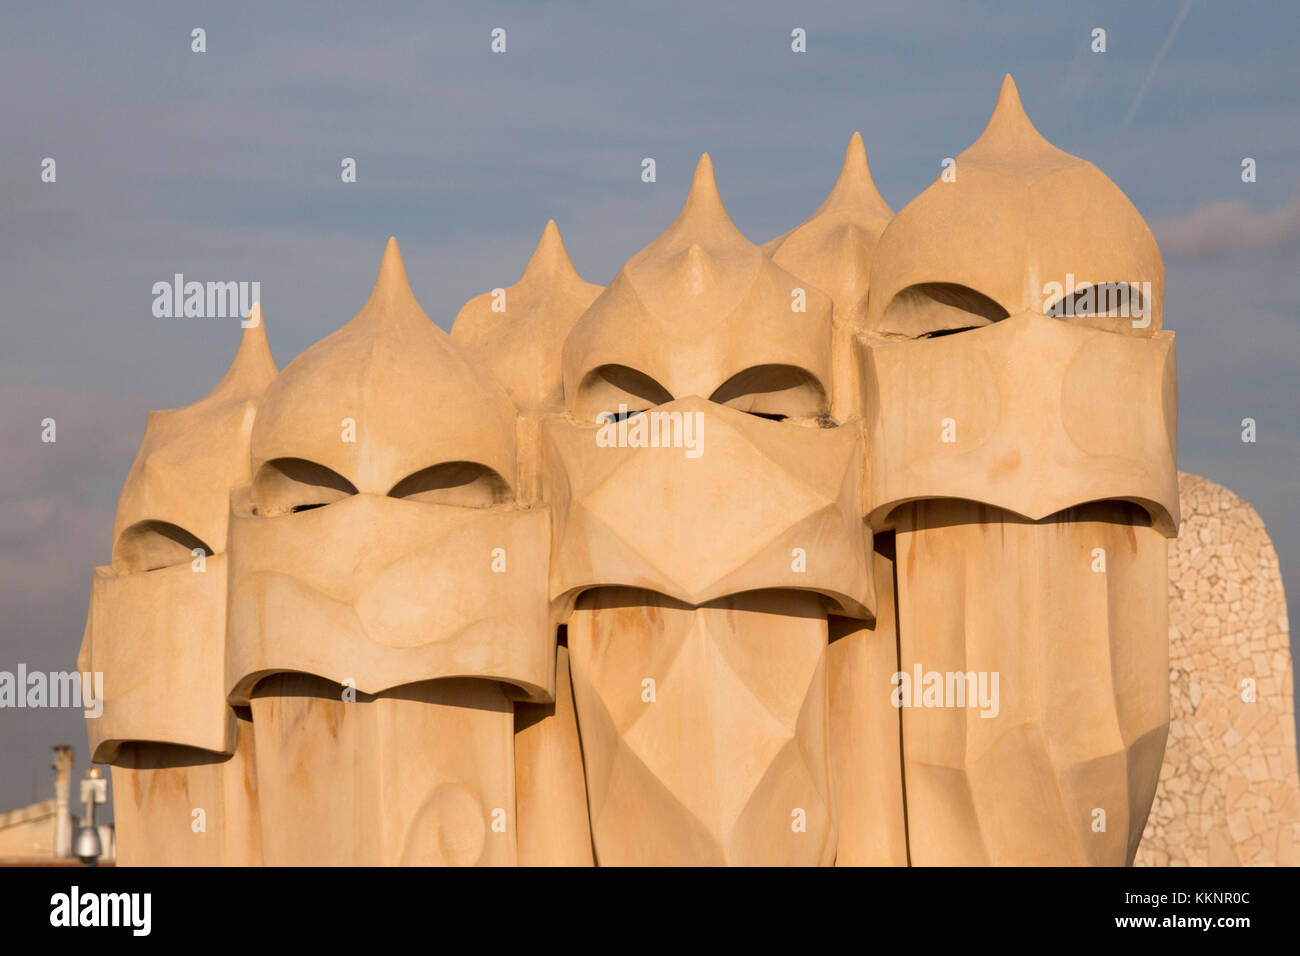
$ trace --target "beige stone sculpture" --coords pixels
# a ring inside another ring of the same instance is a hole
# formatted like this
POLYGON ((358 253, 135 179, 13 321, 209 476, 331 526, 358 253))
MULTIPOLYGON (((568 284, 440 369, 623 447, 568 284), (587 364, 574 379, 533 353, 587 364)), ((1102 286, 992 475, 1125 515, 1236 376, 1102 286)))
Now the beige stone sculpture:
POLYGON ((866 618, 873 603, 869 537, 860 520, 861 443, 857 427, 829 428, 831 303, 826 294, 781 268, 738 232, 722 207, 707 154, 699 163, 686 205, 666 233, 631 259, 576 324, 565 343, 563 365, 569 417, 547 421, 545 489, 558 497, 551 594, 578 601, 567 626, 576 711, 581 732, 594 851, 600 863, 827 863, 836 855, 827 681, 828 612, 866 618))
POLYGON ((1033 127, 1008 76, 986 131, 952 166, 953 179, 939 179, 890 221, 875 250, 859 350, 868 449, 868 517, 874 529, 895 529, 900 672, 998 679, 998 709, 920 705, 902 709, 910 860, 923 864, 1127 863, 1134 858, 1158 776, 1167 732, 1166 539, 1177 524, 1175 384, 1171 333, 1161 330, 1162 262, 1149 228, 1121 192, 1094 167, 1049 145, 1033 127), (1075 298, 1058 308, 1077 276, 1079 287, 1139 289, 1140 319, 1075 298))
POLYGON ((145 437, 120 498, 115 522, 112 565, 95 569, 90 608, 77 668, 104 674, 103 716, 87 720, 92 760, 111 763, 120 864, 250 864, 260 862, 249 720, 228 702, 223 681, 229 564, 228 533, 231 490, 248 482, 249 443, 258 400, 276 373, 259 307, 253 307, 230 370, 209 395, 191 406, 150 415, 145 437))
POLYGON ((409 288, 396 242, 390 240, 373 293, 355 319, 296 358, 266 389, 251 436, 251 485, 232 494, 232 563, 225 677, 228 699, 251 708, 266 863, 513 863, 516 858, 511 691, 525 698, 552 699, 555 645, 545 586, 550 534, 546 508, 516 508, 515 409, 498 383, 472 366, 461 349, 421 311, 409 288), (302 789, 303 775, 330 785, 302 789))
POLYGON ((700 159, 682 213, 603 288, 582 280, 550 221, 519 282, 470 300, 446 335, 416 304, 393 239, 362 311, 276 374, 259 324, 249 332, 228 378, 200 404, 154 419, 120 504, 113 567, 97 570, 82 663, 105 671, 105 717, 90 729, 96 759, 114 764, 122 862, 317 864, 1124 864, 1133 860, 1157 783, 1169 720, 1165 539, 1178 527, 1173 336, 1162 328, 1163 264, 1146 224, 1110 180, 1037 135, 1008 77, 987 130, 934 185, 894 216, 874 186, 857 134, 830 196, 805 223, 759 248, 740 233, 723 207, 708 154, 700 159))

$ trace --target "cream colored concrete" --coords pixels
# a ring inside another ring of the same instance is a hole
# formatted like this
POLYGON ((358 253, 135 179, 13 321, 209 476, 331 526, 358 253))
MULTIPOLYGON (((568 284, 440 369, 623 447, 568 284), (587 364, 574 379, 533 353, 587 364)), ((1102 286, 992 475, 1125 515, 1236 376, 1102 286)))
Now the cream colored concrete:
POLYGON ((603 412, 617 412, 621 402, 633 412, 692 395, 747 412, 780 414, 811 421, 829 410, 831 296, 780 267, 737 230, 722 205, 708 153, 698 163, 689 195, 679 216, 660 237, 631 258, 572 328, 563 348, 564 391, 569 411, 580 421, 593 422, 603 412), (804 290, 804 311, 796 311, 797 290, 804 290))
MULTIPOLYGON (((975 502, 944 500, 906 505, 897 519, 900 671, 945 674, 966 674, 998 676, 990 706, 910 706, 903 710, 904 767, 912 863, 923 865, 986 865, 1125 864, 1133 859, 1154 791, 1168 728, 1168 662, 1165 591, 1166 541, 1137 508, 1121 501, 1082 505, 1036 523, 975 502), (1094 549, 1106 552, 1106 571, 1094 571, 1094 549)), ((966 678, 952 683, 969 697, 974 689, 966 678)))
POLYGON ((1152 320, 1148 329, 1135 330, 1125 321, 1099 321, 1094 324, 1125 334, 1153 335, 1162 328, 1164 269, 1158 246, 1145 220, 1114 183, 1092 164, 1057 148, 1042 137, 1025 114, 1015 83, 1007 75, 987 127, 974 144, 957 156, 948 182, 942 176, 898 213, 874 250, 871 279, 872 297, 862 304, 867 329, 910 337, 937 329, 987 325, 969 299, 947 300, 925 284, 955 284, 997 304, 1010 316, 1026 310, 1041 315, 1052 302, 1045 300, 1043 285, 1074 275, 1079 282, 1151 282, 1152 320))
POLYGON ((562 406, 564 395, 557 343, 562 342, 574 324, 602 291, 602 287, 584 281, 575 269, 553 219, 547 225, 518 283, 502 289, 500 295, 489 291, 469 301, 457 315, 451 331, 452 338, 466 348, 476 360, 496 376, 522 413, 530 413, 562 406))
POLYGON ((422 312, 410 291, 396 241, 389 241, 371 297, 352 321, 299 356, 268 388, 252 434, 252 485, 232 494, 232 563, 225 688, 230 702, 251 704, 264 855, 269 864, 515 863, 516 849, 512 710, 504 688, 542 701, 553 697, 555 640, 545 588, 550 529, 545 508, 520 509, 516 503, 515 410, 502 388, 422 312))
POLYGON ((276 374, 259 305, 253 306, 230 369, 212 392, 194 405, 150 415, 145 438, 122 493, 116 516, 112 566, 95 569, 88 618, 78 663, 79 670, 104 672, 103 716, 86 721, 93 760, 113 763, 114 808, 123 864, 257 863, 254 790, 246 780, 248 734, 240 734, 236 713, 226 699, 222 677, 226 638, 229 497, 232 489, 249 481, 249 442, 259 397, 276 374))
POLYGON ((596 859, 604 865, 828 864, 835 858, 836 832, 831 791, 826 657, 827 619, 816 594, 766 591, 729 597, 700 606, 685 605, 649 591, 604 588, 581 597, 569 626, 575 700, 581 728, 596 859))
POLYGON ((246 712, 235 720, 235 745, 230 755, 150 741, 127 743, 115 750, 111 765, 119 865, 191 866, 259 866, 263 861, 258 811, 258 792, 252 726, 246 712))
POLYGON ((831 766, 839 833, 837 845, 836 866, 902 866, 908 864, 908 840, 903 782, 900 712, 891 705, 892 679, 899 667, 898 640, 893 592, 895 571, 892 555, 875 553, 874 574, 878 598, 875 624, 836 616, 829 621, 828 677, 831 720, 831 766))
POLYGON ((771 255, 775 263, 829 294, 832 299, 832 414, 837 421, 854 417, 860 404, 851 342, 861 320, 857 307, 867 297, 874 247, 894 213, 880 195, 872 178, 862 137, 855 132, 846 150, 843 168, 829 196, 810 218, 795 229, 764 244, 763 251, 771 255))
POLYGON ((868 453, 867 512, 873 528, 896 528, 900 671, 941 680, 946 695, 902 710, 902 734, 910 859, 916 864, 1123 864, 1133 860, 1158 777, 1168 724, 1165 539, 1177 525, 1175 381, 1171 333, 1159 331, 1164 268, 1148 228, 1120 191, 1094 167, 1051 146, 1034 129, 1008 76, 986 130, 951 169, 892 219, 874 249, 870 292, 860 309, 864 330, 857 339, 868 453), (1137 330, 1128 316, 1051 316, 1043 285, 1071 275, 1090 282, 1151 283, 1150 328, 1137 330), (997 678, 997 693, 977 708, 954 696, 997 678))
MULTIPOLYGON (((276 374, 260 328, 246 335, 233 371, 203 403, 153 419, 120 504, 112 567, 96 570, 82 663, 106 671, 105 716, 90 728, 96 759, 114 763, 125 862, 317 864, 1123 864, 1133 861, 1156 787, 1170 719, 1166 540, 1178 527, 1174 334, 1162 328, 1163 264, 1146 222, 1101 171, 1047 143, 1032 126, 1008 76, 986 131, 939 180, 894 215, 873 184, 860 136, 850 140, 838 182, 811 218, 761 248, 741 234, 724 209, 708 154, 701 157, 680 215, 601 288, 581 279, 551 221, 518 282, 471 299, 447 335, 420 310, 393 239, 361 312, 276 374), (1051 283, 1147 285, 1136 310, 1055 316, 1051 283), (925 681, 902 707, 901 675, 965 675, 994 696, 930 707, 925 681), (189 564, 196 540, 209 554, 202 575, 189 564)), ((1245 841, 1274 839, 1253 817, 1290 799, 1279 790, 1233 804, 1228 833, 1245 841)), ((1273 735, 1260 755, 1268 777, 1294 789, 1273 735)), ((1252 646, 1281 695, 1278 649, 1252 646)))
POLYGON ((591 866, 593 860, 581 744, 578 733, 567 646, 557 647, 555 702, 547 704, 520 702, 515 705, 516 799, 519 837, 518 862, 525 866, 591 866))

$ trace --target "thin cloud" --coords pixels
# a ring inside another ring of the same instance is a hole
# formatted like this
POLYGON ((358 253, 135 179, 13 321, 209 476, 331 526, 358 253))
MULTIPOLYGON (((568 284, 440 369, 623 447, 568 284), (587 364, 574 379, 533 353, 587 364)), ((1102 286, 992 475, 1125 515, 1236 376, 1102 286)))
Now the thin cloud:
POLYGON ((1255 212, 1244 200, 1213 201, 1202 204, 1186 215, 1157 223, 1153 230, 1164 252, 1193 257, 1217 257, 1255 249, 1289 246, 1300 240, 1300 188, 1282 206, 1269 212, 1255 212))
POLYGON ((1123 122, 1125 126, 1129 125, 1133 119, 1157 70, 1170 47, 1181 25, 1189 12, 1192 0, 1185 0, 1184 5, 1174 23, 1169 34, 1166 38, 1145 76, 1132 102, 1123 122))

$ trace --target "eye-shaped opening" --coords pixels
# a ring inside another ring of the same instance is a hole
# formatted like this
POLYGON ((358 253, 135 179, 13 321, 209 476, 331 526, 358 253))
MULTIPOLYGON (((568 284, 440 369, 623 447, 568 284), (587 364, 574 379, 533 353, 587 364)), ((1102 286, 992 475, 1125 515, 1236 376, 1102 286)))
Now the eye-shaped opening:
POLYGON ((671 393, 650 376, 625 365, 607 364, 590 371, 582 380, 574 409, 577 416, 587 421, 600 422, 619 420, 673 400, 671 393))
POLYGON ((157 520, 147 520, 133 524, 123 531, 116 544, 113 559, 113 568, 122 573, 133 573, 175 566, 191 561, 194 557, 194 551, 201 549, 205 555, 212 555, 214 550, 194 534, 175 524, 157 520))
POLYGON ((750 367, 734 375, 715 390, 710 400, 737 410, 772 420, 823 418, 827 411, 826 391, 814 375, 801 368, 789 365, 770 364, 750 367))
POLYGON ((1149 314, 1150 303, 1143 287, 1137 283, 1125 282, 1105 282, 1077 284, 1072 292, 1053 301, 1044 308, 1044 315, 1082 324, 1110 328, 1115 324, 1104 320, 1131 319, 1141 319, 1149 314))
POLYGON ((964 285, 940 282, 915 284, 902 290, 891 300, 884 313, 881 331, 914 338, 935 337, 987 326, 1008 317, 1010 313, 990 297, 964 285))
POLYGON ((440 464, 418 471, 398 482, 389 492, 389 496, 416 501, 474 508, 484 508, 509 503, 513 494, 508 484, 494 469, 475 462, 455 461, 440 464))
POLYGON ((251 492, 253 514, 269 517, 295 513, 321 507, 356 494, 357 490, 347 479, 325 466, 308 460, 295 458, 279 458, 266 462, 259 470, 254 479, 251 492))

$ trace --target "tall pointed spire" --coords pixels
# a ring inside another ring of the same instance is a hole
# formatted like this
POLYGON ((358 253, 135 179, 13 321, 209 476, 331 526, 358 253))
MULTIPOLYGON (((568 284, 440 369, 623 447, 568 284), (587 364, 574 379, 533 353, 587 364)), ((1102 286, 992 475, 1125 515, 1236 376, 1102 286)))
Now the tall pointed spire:
POLYGON ((855 132, 846 147, 844 162, 839 177, 826 199, 813 215, 818 215, 840 206, 862 207, 863 212, 882 216, 886 219, 892 217, 892 211, 877 189, 870 171, 864 143, 860 132, 855 132))
POLYGON ((397 240, 391 236, 387 242, 375 282, 367 302, 352 321, 406 319, 414 318, 430 321, 419 305, 409 283, 397 240))
POLYGON ((531 412, 563 405, 563 386, 560 367, 561 348, 570 329, 603 289, 585 281, 574 266, 555 221, 549 219, 518 283, 504 289, 507 308, 505 312, 495 310, 496 298, 492 293, 479 294, 464 305, 456 316, 451 333, 452 339, 468 349, 478 362, 490 369, 522 412, 531 412))
POLYGON ((187 406, 149 412, 144 438, 119 499, 114 528, 114 567, 123 567, 122 533, 137 522, 160 520, 182 527, 218 553, 225 550, 230 489, 249 480, 249 439, 255 416, 254 409, 279 373, 268 344, 260 303, 253 304, 243 327, 239 344, 227 372, 207 395, 187 406))
POLYGON ((763 248, 775 264, 810 282, 831 296, 837 316, 847 323, 868 290, 872 252, 876 242, 893 216, 893 212, 876 188, 869 169, 865 147, 860 133, 854 132, 846 148, 842 169, 836 182, 825 200, 811 216, 796 228, 769 241, 763 248))
POLYGON ((548 220, 538 243, 530 257, 518 284, 528 284, 540 280, 550 282, 570 283, 583 281, 571 259, 557 225, 554 219, 548 220))
POLYGON ((732 221, 724 206, 717 186, 712 159, 706 151, 697 162, 688 196, 677 218, 661 238, 671 237, 677 241, 686 233, 693 239, 731 241, 738 239, 747 242, 732 221))
POLYGON ((259 302, 253 304, 243 327, 240 342, 233 360, 224 376, 204 400, 216 402, 255 398, 261 394, 278 372, 269 344, 259 302))
POLYGON ((697 163, 689 193, 679 215, 665 231, 626 262, 620 275, 632 284, 643 305, 653 314, 672 315, 677 298, 683 294, 692 296, 695 307, 713 311, 733 307, 757 279, 764 259, 760 250, 737 229, 724 208, 717 186, 711 156, 704 152, 697 163))
POLYGON ((980 162, 1025 161, 1051 156, 1058 158, 1068 155, 1045 139, 1032 123, 1024 110, 1016 84, 1010 74, 1006 74, 1002 82, 995 108, 981 136, 959 157, 980 162))
MULTIPOLYGON (((762 249, 767 256, 775 256, 790 241, 798 235, 796 245, 814 240, 819 244, 831 233, 850 226, 863 230, 873 238, 881 233, 895 213, 878 191, 871 174, 862 135, 855 131, 847 145, 840 174, 826 198, 810 217, 797 227, 764 243, 762 249)), ((794 271, 798 274, 808 270, 811 262, 799 262, 794 271)), ((787 249, 787 259, 793 254, 787 249)), ((800 260, 806 256, 794 254, 800 260)), ((822 253, 812 252, 814 258, 822 253)))

